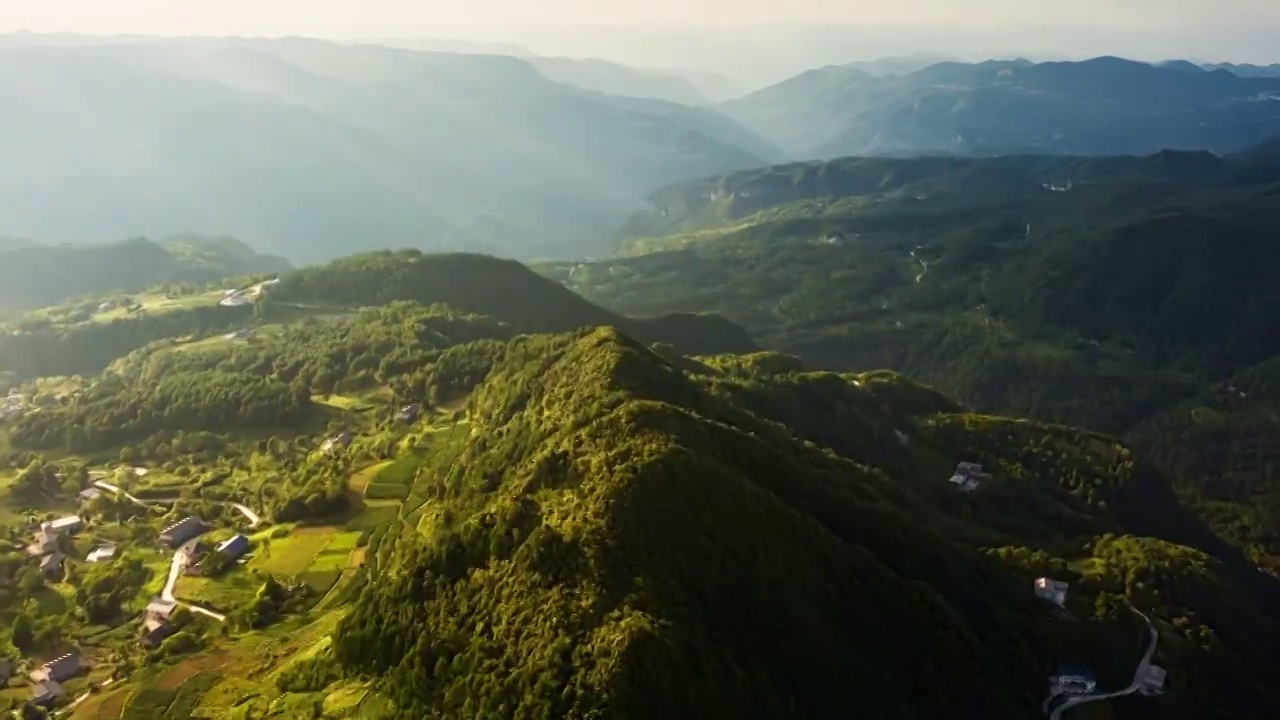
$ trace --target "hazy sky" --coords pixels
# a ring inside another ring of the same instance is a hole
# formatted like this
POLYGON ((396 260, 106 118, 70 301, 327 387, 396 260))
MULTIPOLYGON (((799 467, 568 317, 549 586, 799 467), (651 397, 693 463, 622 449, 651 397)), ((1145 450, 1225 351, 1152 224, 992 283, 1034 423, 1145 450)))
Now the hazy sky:
POLYGON ((446 0, 102 0, 0 0, 0 31, 15 30, 166 34, 309 34, 334 36, 401 35, 455 29, 461 26, 622 24, 730 25, 787 22, 1000 25, 1057 24, 1194 26, 1207 23, 1225 25, 1280 24, 1280 0, 785 0, 446 0))

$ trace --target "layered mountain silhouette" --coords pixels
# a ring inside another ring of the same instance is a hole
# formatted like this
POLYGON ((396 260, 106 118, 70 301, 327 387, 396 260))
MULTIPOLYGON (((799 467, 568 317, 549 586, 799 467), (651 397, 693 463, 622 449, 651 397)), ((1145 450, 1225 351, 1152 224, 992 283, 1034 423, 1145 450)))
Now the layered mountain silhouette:
POLYGON ((661 183, 778 160, 774 146, 719 113, 658 100, 602 94, 548 79, 527 61, 505 56, 445 54, 294 38, 274 40, 209 39, 41 42, 38 35, 21 42, 12 36, 0 46, 0 152, 6 159, 0 171, 0 226, 5 234, 54 241, 96 242, 143 234, 154 236, 192 231, 232 235, 264 250, 305 262, 388 245, 483 248, 511 255, 577 253, 636 207, 644 193, 661 183))
POLYGON ((1224 69, 1190 72, 1180 65, 1161 67, 1111 56, 1078 62, 989 61, 975 64, 942 62, 902 75, 876 75, 856 65, 830 66, 810 71, 720 106, 729 115, 782 146, 794 157, 826 159, 850 155, 913 153, 1005 154, 1027 152, 1095 155, 1152 153, 1165 148, 1232 152, 1280 133, 1280 77, 1243 77, 1224 69))

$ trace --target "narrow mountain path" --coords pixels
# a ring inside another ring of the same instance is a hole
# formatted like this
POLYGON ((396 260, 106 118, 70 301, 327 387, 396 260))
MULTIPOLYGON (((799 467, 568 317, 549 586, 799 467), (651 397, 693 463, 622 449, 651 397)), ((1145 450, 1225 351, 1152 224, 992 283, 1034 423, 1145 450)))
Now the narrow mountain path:
MULTIPOLYGON (((1158 634, 1150 618, 1130 604, 1130 609, 1141 617, 1146 622, 1151 636, 1147 649, 1135 670, 1134 677, 1130 685, 1122 690, 1110 693, 1071 697, 1053 710, 1049 720, 1060 720, 1065 711, 1081 704, 1111 699, 1132 694, 1138 691, 1141 679, 1152 660, 1157 646, 1158 634)), ((1046 701, 1046 706, 1057 696, 1052 695, 1046 701)))
POLYGON ((922 271, 915 276, 915 282, 920 283, 923 278, 927 273, 929 269, 929 264, 925 261, 917 256, 914 250, 910 252, 910 256, 921 265, 922 271))

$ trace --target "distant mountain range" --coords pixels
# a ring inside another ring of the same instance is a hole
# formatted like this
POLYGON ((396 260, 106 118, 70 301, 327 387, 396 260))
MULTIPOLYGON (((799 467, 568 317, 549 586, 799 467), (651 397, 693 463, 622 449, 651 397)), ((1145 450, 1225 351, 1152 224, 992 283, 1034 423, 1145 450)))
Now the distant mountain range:
POLYGON ((875 75, 857 64, 816 69, 719 106, 726 114, 779 145, 793 157, 825 159, 853 155, 938 152, 972 155, 1035 153, 1100 155, 1147 154, 1166 148, 1232 152, 1280 133, 1280 77, 1244 77, 1223 69, 1199 72, 1109 57, 1077 62, 990 61, 972 64, 945 61, 902 75, 875 75))
POLYGON ((1251 64, 1217 63, 1195 63, 1185 60, 1172 60, 1159 63, 1159 67, 1173 68, 1193 72, 1198 71, 1207 72, 1217 70, 1225 70, 1240 77, 1280 77, 1280 64, 1274 64, 1262 66, 1251 64))
POLYGON ((234 235, 261 249, 303 262, 381 246, 464 247, 518 256, 571 255, 589 251, 657 186, 668 182, 781 160, 785 156, 770 143, 717 112, 659 100, 603 94, 549 79, 528 61, 502 56, 430 53, 368 45, 345 45, 309 39, 110 39, 42 45, 41 36, 6 36, 0 44, 0 198, 0 233, 44 240, 86 242, 143 234, 157 236, 191 231, 234 235))

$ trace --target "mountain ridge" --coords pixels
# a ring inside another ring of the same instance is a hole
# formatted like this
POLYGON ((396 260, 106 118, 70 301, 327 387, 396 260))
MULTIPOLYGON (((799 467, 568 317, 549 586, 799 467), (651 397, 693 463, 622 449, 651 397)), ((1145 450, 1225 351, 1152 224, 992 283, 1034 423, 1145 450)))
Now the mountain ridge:
POLYGON ((828 159, 850 155, 944 151, 975 155, 994 155, 1028 152, 1099 155, 1146 154, 1167 147, 1231 152, 1258 142, 1275 131, 1277 115, 1263 98, 1280 94, 1276 78, 1242 77, 1221 69, 1196 73, 1108 56, 1088 60, 1030 63, 1024 61, 940 62, 901 76, 874 76, 850 66, 827 68, 827 82, 815 89, 810 72, 721 105, 721 110, 786 148, 793 157, 828 159))

